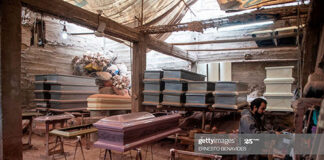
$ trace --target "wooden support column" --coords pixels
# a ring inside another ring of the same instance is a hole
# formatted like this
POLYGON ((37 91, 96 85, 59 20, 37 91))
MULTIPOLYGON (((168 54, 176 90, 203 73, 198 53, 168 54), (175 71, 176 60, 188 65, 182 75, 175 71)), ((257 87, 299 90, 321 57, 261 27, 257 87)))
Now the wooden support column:
POLYGON ((302 61, 303 59, 302 66, 301 81, 302 88, 304 87, 307 81, 309 74, 313 73, 316 67, 316 63, 318 55, 318 52, 322 27, 322 26, 324 22, 324 16, 322 12, 322 10, 324 6, 324 1, 322 0, 313 0, 310 5, 307 22, 306 29, 303 40, 303 46, 302 50, 303 54, 302 61))
POLYGON ((1 79, 0 77, 1 83, 1 96, 0 103, 1 101, 0 112, 0 160, 22 160, 22 119, 20 98, 20 89, 21 57, 21 4, 20 0, 1 0, 0 2, 1 32, 1 79))
POLYGON ((145 35, 141 36, 141 40, 138 42, 134 42, 133 45, 132 64, 132 112, 137 112, 144 111, 144 109, 142 105, 143 99, 143 93, 144 85, 143 81, 144 77, 144 72, 146 68, 146 59, 147 45, 144 39, 145 39, 144 36, 145 35))

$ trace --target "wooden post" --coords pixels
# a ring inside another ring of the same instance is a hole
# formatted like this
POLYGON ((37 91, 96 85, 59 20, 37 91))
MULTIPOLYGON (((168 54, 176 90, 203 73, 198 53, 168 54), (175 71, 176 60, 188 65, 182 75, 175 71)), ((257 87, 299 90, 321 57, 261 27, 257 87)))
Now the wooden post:
POLYGON ((1 101, 0 112, 0 159, 8 159, 22 160, 22 123, 20 88, 21 59, 21 4, 20 0, 0 0, 1 34, 1 79, 0 77, 1 83, 1 96, 0 103, 1 101))
POLYGON ((317 68, 316 63, 318 55, 318 52, 322 27, 324 16, 322 13, 322 9, 324 5, 324 1, 320 0, 313 0, 310 5, 309 10, 306 28, 306 31, 303 40, 303 56, 302 71, 301 76, 302 76, 301 80, 302 80, 301 84, 302 89, 304 87, 307 81, 308 76, 317 68))
POLYGON ((132 112, 139 112, 144 110, 143 106, 142 105, 143 99, 143 95, 144 83, 143 85, 144 72, 146 68, 146 56, 147 46, 145 41, 144 34, 141 38, 142 40, 133 43, 132 65, 132 112))

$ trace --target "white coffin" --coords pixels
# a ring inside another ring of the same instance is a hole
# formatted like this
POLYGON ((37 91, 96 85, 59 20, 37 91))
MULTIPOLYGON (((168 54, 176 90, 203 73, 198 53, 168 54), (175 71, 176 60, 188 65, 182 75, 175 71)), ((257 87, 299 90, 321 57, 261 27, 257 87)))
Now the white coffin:
POLYGON ((282 111, 293 112, 293 110, 291 106, 292 98, 293 98, 293 94, 292 93, 284 94, 286 93, 281 93, 273 94, 275 93, 270 94, 265 93, 264 95, 268 103, 267 106, 267 111, 282 111))
POLYGON ((266 78, 264 81, 264 82, 266 86, 266 93, 291 93, 292 89, 291 85, 294 81, 294 78, 266 78))
POLYGON ((266 69, 266 74, 267 78, 288 78, 292 77, 292 68, 293 70, 294 66, 282 66, 280 67, 268 67, 264 68, 266 69))

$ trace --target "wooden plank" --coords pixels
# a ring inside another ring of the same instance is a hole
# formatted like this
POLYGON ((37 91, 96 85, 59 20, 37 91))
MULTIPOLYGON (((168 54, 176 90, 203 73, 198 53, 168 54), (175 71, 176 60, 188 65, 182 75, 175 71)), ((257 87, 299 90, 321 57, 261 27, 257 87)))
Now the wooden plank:
POLYGON ((198 45, 205 44, 222 43, 228 43, 241 42, 254 41, 265 40, 277 38, 283 38, 295 36, 298 34, 296 33, 291 33, 287 34, 284 34, 277 36, 259 37, 254 37, 256 38, 251 37, 235 39, 231 39, 215 40, 208 41, 192 42, 185 42, 175 43, 171 43, 171 45, 198 45))
POLYGON ((131 80, 132 86, 132 112, 139 112, 144 110, 142 103, 144 98, 143 94, 144 84, 143 82, 144 78, 144 72, 146 68, 146 56, 147 46, 143 39, 143 41, 133 43, 132 65, 132 82, 131 80))
POLYGON ((273 61, 283 61, 285 60, 290 61, 294 61, 298 59, 298 51, 297 47, 279 47, 277 48, 262 48, 246 50, 236 50, 224 52, 225 51, 211 51, 197 52, 199 62, 203 62, 222 61, 240 62, 244 62, 273 61))
POLYGON ((164 54, 172 56, 185 60, 192 62, 195 62, 197 59, 197 57, 186 52, 177 47, 176 47, 165 42, 163 42, 155 38, 150 36, 146 36, 145 39, 146 44, 147 42, 147 47, 158 52, 160 52, 164 54))
POLYGON ((61 0, 42 1, 38 0, 21 0, 22 4, 30 9, 38 12, 45 13, 61 18, 69 22, 81 25, 88 28, 92 30, 97 30, 99 25, 99 21, 106 23, 106 27, 104 31, 105 34, 119 38, 125 40, 134 42, 139 40, 139 34, 133 29, 129 27, 120 24, 108 18, 100 16, 96 14, 61 0))
POLYGON ((1 101, 0 110, 0 159, 21 160, 23 159, 22 152, 22 117, 20 93, 21 59, 21 5, 20 0, 0 0, 1 30, 1 96, 0 103, 1 101))

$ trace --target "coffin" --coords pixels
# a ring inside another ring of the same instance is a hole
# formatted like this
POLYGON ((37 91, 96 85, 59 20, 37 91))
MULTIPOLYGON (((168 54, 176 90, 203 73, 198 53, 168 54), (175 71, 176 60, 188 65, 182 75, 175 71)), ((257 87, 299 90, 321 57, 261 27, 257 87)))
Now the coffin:
POLYGON ((269 79, 280 78, 292 78, 292 73, 294 66, 282 66, 278 67, 265 67, 266 72, 266 76, 267 78, 265 79, 271 78, 269 79))
POLYGON ((149 91, 160 91, 164 90, 164 82, 159 80, 160 81, 152 81, 144 80, 144 90, 149 91))
POLYGON ((95 78, 84 77, 78 76, 66 75, 52 74, 48 74, 46 75, 35 75, 35 81, 43 81, 54 82, 62 84, 67 84, 65 83, 79 85, 84 85, 95 84, 95 78))
POLYGON ((55 110, 68 111, 79 111, 86 110, 87 106, 87 101, 85 100, 61 100, 43 99, 35 99, 36 105, 38 108, 51 109, 55 110))
POLYGON ((46 90, 36 90, 34 91, 35 95, 35 98, 38 99, 48 99, 65 100, 75 100, 86 99, 91 95, 98 93, 93 91, 91 92, 69 91, 64 91, 46 90))
POLYGON ((161 91, 146 91, 144 90, 143 92, 144 96, 144 100, 142 104, 145 105, 158 105, 162 102, 163 98, 163 94, 162 96, 161 91))
POLYGON ((73 84, 73 82, 65 83, 50 82, 46 81, 35 81, 35 90, 51 90, 68 91, 91 91, 98 92, 98 86, 95 85, 95 82, 94 84, 90 84, 84 85, 73 84))
POLYGON ((188 71, 184 70, 164 70, 163 75, 163 80, 166 81, 182 81, 180 80, 189 81, 203 81, 205 80, 205 76, 203 75, 188 71))
POLYGON ((275 111, 284 112, 282 111, 289 112, 293 112, 293 108, 291 106, 293 99, 293 94, 291 93, 265 93, 264 95, 268 103, 267 107, 267 111, 275 111))
POLYGON ((98 129, 98 141, 94 142, 94 146, 97 147, 116 151, 123 152, 130 150, 145 144, 153 142, 168 136, 176 133, 180 131, 178 127, 178 121, 181 116, 177 114, 172 115, 168 115, 157 117, 149 113, 145 112, 139 112, 133 113, 113 116, 101 119, 93 125, 98 129))
POLYGON ((294 78, 266 78, 264 81, 264 82, 266 86, 266 92, 269 93, 290 93, 292 90, 292 86, 290 85, 294 82, 294 78))
POLYGON ((131 110, 131 98, 128 96, 113 95, 105 94, 96 94, 89 96, 87 100, 88 104, 87 110, 131 110))
POLYGON ((228 109, 239 109, 248 105, 247 98, 248 89, 248 85, 245 83, 234 81, 223 81, 221 82, 216 82, 215 90, 213 93, 215 99, 214 100, 215 105, 212 105, 213 108, 228 109))
POLYGON ((187 82, 181 81, 166 81, 165 84, 165 90, 163 91, 187 91, 188 87, 188 86, 187 82))
POLYGON ((222 81, 220 82, 216 82, 215 87, 215 91, 247 91, 248 89, 248 85, 246 83, 234 81, 222 81))
POLYGON ((162 105, 167 105, 181 107, 186 102, 186 98, 185 93, 184 91, 168 91, 164 90, 163 93, 163 98, 162 105))
POLYGON ((193 93, 187 92, 186 95, 186 101, 185 106, 188 107, 206 107, 210 106, 214 103, 214 99, 212 93, 213 92, 199 93, 193 93))
POLYGON ((163 71, 155 71, 151 70, 153 71, 146 70, 144 73, 144 79, 147 80, 153 80, 151 79, 156 80, 158 80, 162 78, 163 76, 163 71))
POLYGON ((193 82, 188 82, 188 92, 195 93, 193 92, 208 91, 214 91, 215 89, 215 82, 198 81, 197 81, 193 82))

